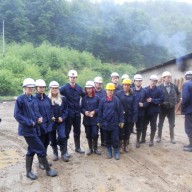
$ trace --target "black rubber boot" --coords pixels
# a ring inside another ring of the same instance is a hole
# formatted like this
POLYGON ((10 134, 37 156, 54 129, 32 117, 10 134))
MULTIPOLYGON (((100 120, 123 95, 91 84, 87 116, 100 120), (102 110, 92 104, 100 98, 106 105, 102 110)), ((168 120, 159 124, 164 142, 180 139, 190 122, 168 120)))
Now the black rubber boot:
MULTIPOLYGON (((41 157, 40 159, 38 155, 37 157, 38 157, 39 164, 39 168, 42 170, 45 170, 45 168, 42 162, 41 157)), ((52 166, 52 163, 49 162, 49 166, 52 166)))
POLYGON ((123 140, 119 140, 119 151, 122 155, 124 153, 123 146, 123 140))
POLYGON ((174 128, 170 128, 170 141, 172 144, 176 144, 175 140, 174 139, 174 128))
POLYGON ((161 142, 162 132, 162 127, 158 127, 158 136, 156 141, 159 143, 161 142))
POLYGON ((86 151, 83 151, 80 147, 80 137, 74 137, 75 147, 75 152, 82 154, 86 153, 84 152, 86 151))
POLYGON ((87 152, 87 155, 91 155, 93 152, 93 142, 91 138, 89 138, 87 139, 88 143, 88 146, 89 148, 87 152))
POLYGON ((146 130, 143 130, 142 133, 141 141, 140 142, 141 144, 146 142, 146 130))
POLYGON ((65 153, 68 158, 70 158, 70 154, 68 152, 68 139, 66 139, 65 142, 66 153, 65 153))
POLYGON ((140 142, 141 131, 137 131, 137 135, 136 148, 139 148, 140 147, 140 143, 139 140, 140 142))
POLYGON ((112 147, 107 147, 107 158, 110 159, 111 159, 113 155, 112 154, 112 147))
POLYGON ((61 157, 64 162, 68 162, 69 161, 69 157, 68 157, 66 152, 63 150, 61 150, 61 157))
POLYGON ((183 149, 183 150, 188 152, 192 152, 192 138, 189 138, 189 145, 185 145, 183 149))
POLYGON ((117 161, 118 160, 120 159, 120 155, 118 147, 117 149, 114 149, 114 157, 117 161))
POLYGON ((33 160, 34 156, 26 156, 26 177, 30 178, 32 180, 36 180, 37 178, 38 177, 34 174, 33 173, 31 170, 32 170, 32 168, 33 160))
POLYGON ((101 153, 98 149, 98 139, 94 139, 93 141, 94 153, 98 155, 101 155, 101 153))
POLYGON ((44 155, 44 157, 38 157, 40 158, 43 165, 46 171, 47 175, 53 177, 58 175, 58 172, 55 170, 51 169, 47 159, 44 155))
POLYGON ((128 144, 128 140, 124 140, 123 143, 123 148, 125 153, 128 153, 129 151, 128 144))
POLYGON ((59 157, 58 159, 58 151, 57 147, 52 147, 53 149, 53 161, 58 161, 59 157))
POLYGON ((151 148, 154 144, 154 139, 156 130, 151 130, 150 139, 149 145, 151 148))

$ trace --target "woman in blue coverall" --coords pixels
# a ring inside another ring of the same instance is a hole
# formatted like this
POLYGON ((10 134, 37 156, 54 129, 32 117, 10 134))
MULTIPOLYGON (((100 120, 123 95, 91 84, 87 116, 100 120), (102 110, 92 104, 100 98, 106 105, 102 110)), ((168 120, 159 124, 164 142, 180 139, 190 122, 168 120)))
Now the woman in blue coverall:
POLYGON ((50 131, 50 136, 51 144, 53 151, 53 161, 57 161, 58 159, 58 152, 57 145, 59 145, 61 153, 61 157, 63 161, 67 162, 69 161, 69 157, 67 155, 67 141, 65 131, 65 119, 67 118, 68 112, 67 101, 65 97, 60 95, 59 86, 58 82, 54 81, 51 81, 49 85, 50 90, 49 93, 49 97, 51 100, 53 112, 54 119, 53 117, 54 122, 53 125, 51 133, 50 131), (58 134, 58 138, 57 136, 58 134))
POLYGON ((133 131, 134 122, 135 124, 137 121, 137 115, 138 110, 136 97, 134 94, 134 93, 130 87, 132 83, 130 79, 124 79, 122 83, 123 90, 118 91, 116 94, 116 95, 120 100, 123 110, 125 122, 124 127, 119 129, 120 134, 119 146, 120 153, 127 152, 128 152, 128 147, 130 136, 133 131))
POLYGON ((32 95, 34 90, 35 85, 35 81, 30 78, 26 78, 23 83, 23 87, 24 93, 17 98, 15 105, 14 112, 14 116, 16 120, 17 120, 19 124, 18 129, 18 135, 23 136, 24 136, 26 142, 28 146, 27 150, 26 159, 26 176, 32 180, 38 179, 37 178, 37 177, 32 171, 32 167, 34 155, 37 154, 37 155, 41 161, 46 170, 48 176, 55 176, 57 175, 57 171, 50 169, 46 156, 46 151, 44 146, 38 136, 39 132, 38 127, 37 125, 42 122, 42 119, 37 117, 36 110, 37 105, 36 100, 32 95))
MULTIPOLYGON (((47 149, 50 142, 50 132, 52 131, 52 127, 54 120, 52 107, 50 98, 45 94, 45 92, 46 84, 44 80, 40 79, 39 79, 35 81, 36 89, 36 93, 35 97, 37 101, 37 105, 38 105, 36 112, 38 117, 42 119, 42 121, 39 125, 40 129, 40 135, 39 137, 43 144, 47 154, 47 149)), ((44 169, 44 167, 42 163, 39 158, 39 167, 40 169, 44 169)), ((51 163, 49 163, 50 165, 51 167, 51 163)))
POLYGON ((81 111, 84 116, 83 119, 83 123, 85 127, 85 130, 89 148, 87 155, 91 155, 93 152, 98 155, 101 155, 101 152, 97 149, 98 147, 98 136, 97 117, 99 105, 99 101, 100 101, 99 97, 95 96, 95 92, 94 83, 93 81, 87 81, 85 87, 85 91, 86 95, 82 98, 81 105, 81 111))
POLYGON ((124 120, 123 111, 118 97, 114 96, 114 93, 115 87, 113 83, 108 83, 106 86, 106 95, 105 97, 101 99, 99 106, 98 121, 97 122, 98 127, 102 127, 104 131, 104 137, 106 142, 107 152, 107 156, 109 159, 112 158, 112 146, 114 149, 114 156, 116 160, 120 160, 119 150, 118 145, 119 147, 119 127, 123 128, 124 124, 124 120))

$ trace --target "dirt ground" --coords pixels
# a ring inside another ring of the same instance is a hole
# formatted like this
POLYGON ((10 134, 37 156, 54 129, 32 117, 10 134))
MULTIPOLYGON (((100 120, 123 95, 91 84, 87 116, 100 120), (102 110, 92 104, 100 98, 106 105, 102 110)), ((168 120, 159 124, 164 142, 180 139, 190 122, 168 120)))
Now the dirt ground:
MULTIPOLYGON (((23 137, 17 136, 17 122, 14 120, 13 115, 14 102, 7 102, 3 103, 0 103, 0 115, 3 120, 0 124, 0 192, 21 192, 25 191, 32 192, 115 192, 174 192, 192 192, 192 153, 183 152, 183 145, 188 142, 183 126, 184 122, 184 117, 180 115, 176 117, 175 139, 177 143, 175 145, 170 143, 169 136, 169 132, 167 124, 167 119, 164 128, 162 143, 155 143, 155 147, 149 147, 148 142, 144 144, 138 149, 135 148, 135 135, 131 136, 130 152, 127 154, 122 154, 120 160, 110 159, 111 160, 106 159, 106 152, 105 148, 101 147, 102 155, 100 156, 93 155, 89 156, 85 155, 81 155, 74 152, 74 142, 73 144, 72 134, 69 145, 69 151, 72 156, 69 162, 63 162, 60 160, 56 162, 52 162, 52 152, 49 146, 48 156, 49 160, 53 163, 53 167, 59 171, 59 176, 54 178, 46 177, 46 173, 38 168, 37 158, 35 156, 35 161, 33 167, 33 171, 38 175, 38 179, 34 181, 29 180, 25 175, 25 161, 26 145, 23 137)), ((81 138, 82 148, 87 149, 87 143, 85 139, 84 128, 82 125, 82 133, 81 138)), ((147 142, 149 139, 149 133, 148 131, 147 142)))

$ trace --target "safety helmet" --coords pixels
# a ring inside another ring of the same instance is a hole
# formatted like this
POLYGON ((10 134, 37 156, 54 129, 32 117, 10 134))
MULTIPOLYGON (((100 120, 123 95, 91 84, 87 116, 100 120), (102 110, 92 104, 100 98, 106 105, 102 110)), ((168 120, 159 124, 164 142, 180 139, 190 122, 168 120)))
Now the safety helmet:
POLYGON ((167 76, 171 76, 171 73, 168 71, 166 71, 162 73, 162 78, 166 77, 167 76))
POLYGON ((134 74, 134 80, 142 80, 142 76, 140 74, 136 74, 135 76, 134 74))
POLYGON ((95 76, 94 82, 97 83, 102 83, 103 82, 101 77, 97 76, 96 78, 95 76))
POLYGON ((127 74, 123 74, 125 75, 122 75, 121 80, 128 79, 129 79, 129 76, 127 74))
POLYGON ((44 80, 40 79, 39 79, 35 81, 35 86, 38 87, 38 86, 42 87, 46 87, 46 84, 44 80))
POLYGON ((59 87, 59 83, 56 81, 51 81, 49 85, 49 88, 55 88, 59 87))
POLYGON ((124 79, 122 83, 123 84, 127 84, 131 85, 132 81, 129 79, 124 79))
POLYGON ((158 80, 158 79, 157 75, 151 75, 150 78, 150 80, 158 80))
POLYGON ((86 88, 90 88, 94 87, 94 82, 92 81, 87 81, 85 87, 86 88))
POLYGON ((115 77, 113 76, 118 77, 119 77, 119 74, 117 72, 113 72, 111 75, 111 77, 115 77))
POLYGON ((185 74, 186 81, 187 80, 192 79, 192 71, 187 71, 185 74))
POLYGON ((68 77, 77 77, 78 75, 76 70, 70 70, 68 73, 68 77))
POLYGON ((23 87, 35 87, 35 81, 31 78, 27 78, 25 79, 24 79, 23 83, 23 87))
POLYGON ((115 90, 115 85, 112 83, 108 83, 105 88, 107 90, 115 90))

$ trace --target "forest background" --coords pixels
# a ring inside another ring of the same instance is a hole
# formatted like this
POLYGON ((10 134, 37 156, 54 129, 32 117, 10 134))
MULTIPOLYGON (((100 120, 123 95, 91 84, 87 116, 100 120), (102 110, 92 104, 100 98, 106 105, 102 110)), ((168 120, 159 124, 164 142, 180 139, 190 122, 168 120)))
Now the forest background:
POLYGON ((105 83, 109 82, 111 72, 117 72, 121 75, 126 73, 132 76, 138 70, 153 66, 192 52, 192 4, 173 1, 148 1, 142 2, 138 1, 120 4, 116 4, 113 0, 104 0, 99 2, 91 0, 7 0, 0 0, 0 32, 2 37, 3 25, 4 20, 4 35, 6 43, 3 50, 3 41, 0 39, 0 45, 3 51, 0 60, 0 96, 12 95, 16 95, 22 92, 21 84, 24 78, 29 77, 36 79, 43 78, 48 85, 51 80, 57 80, 61 85, 67 83, 67 71, 75 68, 78 72, 78 82, 82 87, 87 80, 93 80, 94 77, 99 75, 103 77, 105 83))

